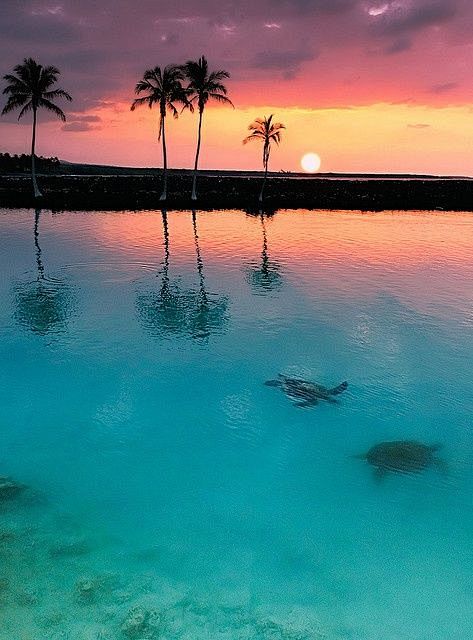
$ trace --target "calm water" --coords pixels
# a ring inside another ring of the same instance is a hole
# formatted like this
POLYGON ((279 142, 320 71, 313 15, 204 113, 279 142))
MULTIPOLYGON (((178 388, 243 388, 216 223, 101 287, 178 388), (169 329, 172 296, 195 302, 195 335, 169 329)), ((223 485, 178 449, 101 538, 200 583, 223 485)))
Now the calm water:
POLYGON ((0 501, 0 640, 204 640, 464 640, 473 636, 473 214, 304 212, 282 211, 265 220, 239 212, 179 212, 61 213, 0 210, 0 473, 28 486, 22 494, 0 501), (418 475, 392 474, 376 482, 371 466, 356 457, 378 442, 403 439, 439 444, 446 469, 430 468, 418 475), (262 383, 282 372, 333 386, 347 379, 350 386, 335 405, 324 402, 313 408, 297 408, 283 393, 262 383))

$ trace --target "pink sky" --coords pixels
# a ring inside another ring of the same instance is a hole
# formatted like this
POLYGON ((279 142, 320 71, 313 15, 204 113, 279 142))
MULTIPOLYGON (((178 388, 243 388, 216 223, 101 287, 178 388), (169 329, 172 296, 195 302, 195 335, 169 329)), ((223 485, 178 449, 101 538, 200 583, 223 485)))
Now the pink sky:
MULTIPOLYGON (((0 25, 0 72, 2 76, 29 55, 42 64, 56 64, 61 70, 60 84, 74 96, 74 103, 64 105, 69 120, 65 126, 42 113, 37 152, 73 161, 136 166, 161 166, 161 152, 156 140, 157 114, 146 109, 129 113, 135 83, 150 66, 180 63, 205 53, 212 68, 226 68, 231 74, 227 89, 237 109, 210 107, 205 116, 202 168, 260 169, 261 149, 240 144, 253 117, 273 114, 287 126, 282 145, 272 154, 271 169, 298 170, 301 155, 311 150, 321 155, 323 171, 417 172, 440 174, 473 175, 473 81, 473 7, 468 0, 270 0, 225 3, 214 0, 153 1, 95 0, 3 0, 0 25)), ((169 154, 171 166, 190 167, 193 163, 197 118, 185 112, 177 122, 169 122, 169 154)), ((0 150, 19 153, 28 150, 31 123, 26 119, 19 125, 13 115, 0 121, 0 150)))

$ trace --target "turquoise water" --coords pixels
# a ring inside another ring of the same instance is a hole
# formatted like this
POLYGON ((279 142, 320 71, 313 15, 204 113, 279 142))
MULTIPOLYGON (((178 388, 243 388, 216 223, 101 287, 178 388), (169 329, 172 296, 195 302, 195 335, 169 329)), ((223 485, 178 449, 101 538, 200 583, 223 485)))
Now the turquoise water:
POLYGON ((0 498, 0 640, 236 639, 241 640, 464 640, 473 636, 473 266, 473 214, 463 213, 376 213, 282 211, 265 219, 240 212, 62 212, 0 211, 0 474, 28 486, 21 494, 0 498), (380 483, 367 462, 355 457, 381 441, 404 439, 442 445, 443 468, 432 467, 417 475, 390 474, 380 483), (280 372, 333 386, 347 379, 349 386, 336 405, 322 401, 314 408, 297 408, 280 390, 263 385, 280 372))

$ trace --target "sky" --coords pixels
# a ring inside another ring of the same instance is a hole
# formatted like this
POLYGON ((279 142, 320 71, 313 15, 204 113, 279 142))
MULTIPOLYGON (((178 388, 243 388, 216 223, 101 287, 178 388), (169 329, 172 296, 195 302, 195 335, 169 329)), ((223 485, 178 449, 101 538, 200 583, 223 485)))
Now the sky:
MULTIPOLYGON (((469 0, 186 0, 0 0, 0 76, 9 72, 27 56, 44 65, 54 64, 62 71, 58 84, 73 96, 73 102, 61 104, 68 118, 65 124, 41 112, 36 153, 69 161, 134 166, 159 167, 163 158, 157 138, 158 112, 143 108, 130 112, 135 85, 147 68, 207 56, 211 69, 225 69, 231 74, 226 86, 236 109, 221 105, 209 105, 204 116, 201 168, 260 169, 262 150, 257 144, 242 146, 248 125, 254 118, 272 114, 287 127, 280 147, 271 152, 270 169, 299 172, 301 156, 315 151, 322 159, 322 172, 399 172, 473 176, 473 3, 469 0)), ((185 111, 176 122, 169 118, 167 136, 170 167, 192 167, 195 150, 198 117, 185 111)), ((0 151, 28 152, 31 133, 30 115, 18 123, 15 113, 0 120, 0 151)))

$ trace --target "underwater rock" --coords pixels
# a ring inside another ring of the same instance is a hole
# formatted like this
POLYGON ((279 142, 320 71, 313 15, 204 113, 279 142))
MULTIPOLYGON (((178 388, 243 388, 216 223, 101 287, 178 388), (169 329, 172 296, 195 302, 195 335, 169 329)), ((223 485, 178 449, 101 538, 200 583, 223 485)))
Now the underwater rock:
POLYGON ((55 627, 63 622, 65 616, 63 611, 57 610, 55 611, 51 611, 45 614, 39 619, 39 623, 42 628, 49 630, 55 627))
POLYGON ((109 629, 105 628, 99 624, 94 624, 94 622, 91 626, 81 630, 80 634, 79 636, 71 635, 71 640, 77 638, 81 640, 116 640, 116 635, 113 635, 109 629))
POLYGON ((85 577, 78 579, 76 583, 75 582, 74 592, 77 602, 84 605, 93 603, 99 595, 104 596, 111 593, 120 586, 119 576, 113 573, 104 573, 92 578, 85 577))
POLYGON ((130 609, 126 617, 121 625, 121 632, 127 637, 133 640, 157 640, 159 634, 160 616, 156 611, 146 609, 142 606, 138 605, 130 609))
POLYGON ((18 605, 27 607, 36 605, 38 602, 38 596, 36 592, 32 589, 26 588, 16 594, 16 601, 18 605))
POLYGON ((428 445, 415 441, 406 440, 400 441, 382 442, 370 448, 368 452, 355 457, 365 460, 374 467, 374 471, 376 479, 382 479, 387 473, 410 474, 419 473, 430 467, 434 466, 443 471, 446 470, 446 463, 439 458, 434 454, 441 448, 441 445, 428 445))
POLYGON ((16 482, 16 481, 8 477, 0 476, 0 503, 4 501, 11 500, 15 498, 25 490, 26 486, 16 482))
POLYGON ((10 584, 9 580, 6 578, 0 578, 0 596, 1 596, 9 590, 10 584))
POLYGON ((90 545, 86 541, 82 540, 72 540, 62 543, 60 543, 50 548, 49 552, 52 557, 78 557, 90 553, 92 549, 90 545))
POLYGON ((0 531, 0 545, 2 545, 6 544, 15 540, 17 536, 15 532, 7 529, 3 529, 1 530, 0 531))
POLYGON ((310 607, 279 607, 275 609, 254 609, 248 606, 227 606, 216 603, 213 597, 203 599, 186 596, 180 600, 173 606, 164 610, 159 640, 201 640, 205 639, 236 640, 323 640, 326 636, 317 617, 310 607))
POLYGON ((93 580, 85 578, 77 580, 75 587, 75 591, 76 599, 82 604, 91 604, 95 600, 97 585, 93 580))

